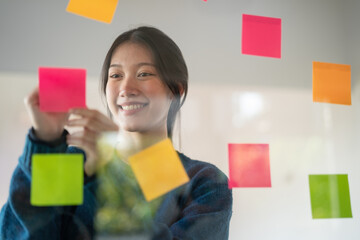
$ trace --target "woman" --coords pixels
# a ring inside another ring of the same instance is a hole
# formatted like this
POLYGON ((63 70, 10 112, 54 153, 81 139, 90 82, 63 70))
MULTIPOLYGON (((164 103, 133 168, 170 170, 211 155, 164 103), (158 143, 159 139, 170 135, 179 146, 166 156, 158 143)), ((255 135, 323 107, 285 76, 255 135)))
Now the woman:
MULTIPOLYGON (((97 180, 95 174, 99 164, 96 142, 102 132, 120 130, 121 134, 132 143, 127 152, 134 153, 144 149, 166 138, 171 138, 176 116, 187 94, 188 75, 186 65, 180 50, 170 38, 157 29, 149 27, 141 27, 123 33, 116 39, 108 52, 103 65, 101 87, 106 100, 111 119, 95 110, 87 109, 73 109, 66 113, 47 113, 39 111, 38 89, 31 93, 25 101, 33 126, 27 137, 24 152, 13 175, 8 202, 2 208, 0 217, 1 229, 1 239, 92 239, 95 235, 93 220, 96 213, 97 204, 95 188, 97 180), (33 153, 78 153, 83 152, 87 158, 84 167, 85 174, 84 191, 84 203, 79 206, 53 207, 35 207, 30 205, 31 157, 33 153), (81 131, 71 134, 64 130, 64 126, 81 127, 81 131), (68 120, 69 113, 81 116, 76 119, 68 120)), ((178 154, 190 179, 188 183, 165 195, 154 217, 151 235, 152 239, 227 239, 232 209, 232 195, 227 186, 227 177, 212 164, 193 160, 180 153, 178 154)))

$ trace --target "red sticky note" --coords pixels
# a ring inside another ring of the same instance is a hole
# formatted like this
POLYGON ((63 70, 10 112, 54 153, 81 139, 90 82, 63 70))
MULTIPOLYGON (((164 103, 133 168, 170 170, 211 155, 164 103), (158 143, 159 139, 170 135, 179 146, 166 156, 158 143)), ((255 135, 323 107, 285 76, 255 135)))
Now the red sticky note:
POLYGON ((40 110, 46 112, 67 112, 70 108, 81 107, 86 107, 86 103, 85 101, 86 97, 85 93, 86 71, 85 69, 57 68, 39 67, 39 92, 40 110))
POLYGON ((277 58, 281 58, 281 18, 276 18, 259 16, 249 15, 243 14, 242 27, 242 53, 244 54, 260 56, 277 58))
POLYGON ((269 144, 228 144, 229 164, 229 188, 242 187, 271 187, 270 167, 269 154, 269 144))

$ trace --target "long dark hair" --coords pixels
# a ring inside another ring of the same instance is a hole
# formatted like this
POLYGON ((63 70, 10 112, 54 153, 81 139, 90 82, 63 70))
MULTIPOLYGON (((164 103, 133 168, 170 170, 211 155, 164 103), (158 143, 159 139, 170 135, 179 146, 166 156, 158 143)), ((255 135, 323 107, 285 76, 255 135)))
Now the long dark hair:
MULTIPOLYGON (((161 31, 153 27, 142 26, 123 33, 117 37, 106 55, 102 69, 101 80, 101 91, 105 97, 106 95, 106 87, 108 79, 108 72, 110 65, 112 56, 115 49, 122 44, 128 42, 140 44, 146 47, 151 52, 156 68, 161 80, 171 91, 174 97, 169 110, 167 118, 167 133, 169 138, 172 138, 175 121, 178 113, 186 98, 188 90, 188 72, 186 64, 182 54, 179 48, 174 41, 161 31)), ((108 111, 110 113, 109 108, 108 111)))

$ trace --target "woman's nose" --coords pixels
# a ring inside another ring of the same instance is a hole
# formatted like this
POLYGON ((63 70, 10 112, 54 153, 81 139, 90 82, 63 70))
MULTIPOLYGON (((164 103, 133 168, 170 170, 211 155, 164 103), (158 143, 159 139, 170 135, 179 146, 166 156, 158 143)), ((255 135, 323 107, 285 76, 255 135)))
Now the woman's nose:
POLYGON ((119 95, 122 97, 126 97, 137 96, 139 92, 137 85, 136 80, 134 77, 128 76, 123 79, 120 86, 120 90, 119 95))

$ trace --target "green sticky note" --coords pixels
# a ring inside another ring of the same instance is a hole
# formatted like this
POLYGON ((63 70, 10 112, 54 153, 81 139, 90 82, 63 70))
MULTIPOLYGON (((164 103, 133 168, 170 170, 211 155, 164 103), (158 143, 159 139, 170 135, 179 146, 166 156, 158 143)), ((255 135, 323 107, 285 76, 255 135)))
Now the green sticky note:
POLYGON ((313 219, 332 218, 352 218, 348 178, 348 174, 335 174, 331 175, 309 175, 310 195, 311 201, 312 215, 313 219))
POLYGON ((79 205, 83 203, 83 183, 84 179, 83 166, 83 154, 34 154, 32 157, 32 170, 31 193, 30 201, 33 206, 50 206, 73 205, 79 205))

